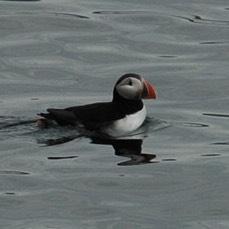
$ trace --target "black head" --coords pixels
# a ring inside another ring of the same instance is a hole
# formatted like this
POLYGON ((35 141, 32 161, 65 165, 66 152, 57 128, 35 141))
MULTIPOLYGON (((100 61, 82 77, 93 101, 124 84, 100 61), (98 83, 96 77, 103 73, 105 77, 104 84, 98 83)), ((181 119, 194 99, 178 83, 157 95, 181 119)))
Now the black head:
POLYGON ((114 103, 118 106, 121 111, 122 109, 124 113, 128 114, 133 113, 139 110, 143 107, 142 99, 148 98, 149 99, 155 99, 156 97, 156 91, 153 85, 151 84, 147 81, 141 76, 137 74, 133 73, 127 73, 129 74, 122 75, 118 80, 115 85, 113 93, 113 103, 114 103))
POLYGON ((120 77, 116 83, 114 89, 114 98, 122 97, 123 98, 127 100, 132 100, 151 99, 156 99, 156 91, 154 86, 143 78, 143 77, 137 74, 133 73, 129 73, 120 77))

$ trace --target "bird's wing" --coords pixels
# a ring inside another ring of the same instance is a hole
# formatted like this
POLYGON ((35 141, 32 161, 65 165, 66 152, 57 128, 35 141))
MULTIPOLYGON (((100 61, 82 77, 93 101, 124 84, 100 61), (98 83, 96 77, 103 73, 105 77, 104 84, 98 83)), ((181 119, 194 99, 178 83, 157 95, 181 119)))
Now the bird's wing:
POLYGON ((114 106, 111 102, 109 103, 97 103, 81 106, 71 107, 64 109, 73 113, 77 119, 78 120, 84 124, 88 129, 97 129, 108 124, 113 121, 124 117, 124 115, 119 112, 114 106))
POLYGON ((55 109, 51 108, 47 109, 48 113, 43 113, 39 114, 39 115, 48 119, 55 120, 58 124, 63 125, 73 125, 80 122, 81 123, 86 127, 89 129, 97 129, 102 127, 113 121, 124 117, 124 114, 123 114, 116 109, 112 103, 113 102, 108 102, 110 103, 96 103, 82 106, 78 106, 70 107, 63 109, 55 109))

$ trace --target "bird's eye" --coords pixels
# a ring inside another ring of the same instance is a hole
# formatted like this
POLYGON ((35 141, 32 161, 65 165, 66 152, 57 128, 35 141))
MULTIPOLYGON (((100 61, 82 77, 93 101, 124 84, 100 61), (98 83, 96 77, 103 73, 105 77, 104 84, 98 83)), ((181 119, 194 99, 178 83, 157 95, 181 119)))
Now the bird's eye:
POLYGON ((129 80, 128 85, 131 86, 132 86, 132 80, 129 80))

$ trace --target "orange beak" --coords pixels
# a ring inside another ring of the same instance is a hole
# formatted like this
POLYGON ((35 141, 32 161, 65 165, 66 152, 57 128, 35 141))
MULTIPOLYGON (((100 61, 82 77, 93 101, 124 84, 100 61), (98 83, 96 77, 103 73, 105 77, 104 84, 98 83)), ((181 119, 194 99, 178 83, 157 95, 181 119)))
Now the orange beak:
POLYGON ((143 80, 144 86, 143 92, 142 94, 142 98, 145 99, 155 99, 157 98, 157 94, 155 86, 146 80, 143 80))

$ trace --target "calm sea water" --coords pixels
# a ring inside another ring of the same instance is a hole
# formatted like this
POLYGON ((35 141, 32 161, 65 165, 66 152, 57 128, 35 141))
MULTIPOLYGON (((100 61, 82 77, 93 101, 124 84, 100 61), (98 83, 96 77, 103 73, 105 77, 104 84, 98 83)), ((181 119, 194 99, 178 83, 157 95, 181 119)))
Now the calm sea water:
POLYGON ((48 228, 83 229, 135 229, 176 229, 180 228, 197 229, 213 228, 222 229, 229 228, 229 178, 228 136, 229 118, 228 104, 229 100, 229 67, 228 63, 229 27, 229 3, 225 0, 182 1, 178 0, 150 1, 128 1, 78 0, 6 1, 0 0, 0 7, 0 202, 0 229, 44 229, 48 228), (57 139, 75 134, 74 130, 59 129, 37 130, 35 124, 28 122, 49 107, 62 107, 111 100, 113 86, 118 77, 126 72, 133 72, 141 74, 156 85, 159 97, 157 101, 146 101, 148 113, 147 132, 143 138, 127 139, 120 141, 104 141, 81 137, 64 144, 49 146, 42 144, 48 139, 57 139))

